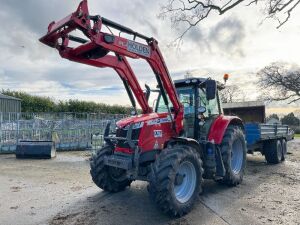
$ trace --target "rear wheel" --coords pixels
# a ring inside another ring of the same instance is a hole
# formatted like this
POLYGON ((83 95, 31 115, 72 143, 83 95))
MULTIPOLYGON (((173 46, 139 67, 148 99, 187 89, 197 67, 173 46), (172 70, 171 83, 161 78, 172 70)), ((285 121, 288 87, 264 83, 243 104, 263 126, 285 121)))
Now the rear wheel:
POLYGON ((162 211, 172 216, 181 216, 189 212, 202 189, 201 187, 203 170, 202 167, 202 162, 197 152, 192 148, 182 145, 173 146, 175 147, 164 149, 156 160, 154 164, 148 189, 151 197, 162 211))
POLYGON ((282 147, 282 156, 281 161, 284 161, 285 159, 285 157, 287 153, 287 143, 285 139, 282 139, 282 143, 281 141, 282 147))
POLYGON ((98 152, 92 156, 90 164, 90 173, 92 177, 92 179, 97 186, 102 189, 109 192, 118 192, 124 190, 128 185, 129 187, 132 181, 127 179, 126 175, 126 171, 121 169, 104 165, 104 158, 106 155, 110 155, 112 154, 112 150, 110 146, 105 146, 101 149, 98 152))
POLYGON ((264 152, 266 161, 271 164, 277 164, 281 162, 284 156, 283 157, 283 152, 282 145, 280 140, 272 140, 268 142, 264 145, 264 152))
POLYGON ((221 152, 224 165, 225 169, 225 176, 220 180, 218 182, 227 184, 231 186, 235 186, 241 183, 243 179, 244 172, 246 164, 246 155, 247 151, 244 133, 243 132, 240 127, 236 126, 229 126, 226 131, 223 140, 221 147, 221 152))

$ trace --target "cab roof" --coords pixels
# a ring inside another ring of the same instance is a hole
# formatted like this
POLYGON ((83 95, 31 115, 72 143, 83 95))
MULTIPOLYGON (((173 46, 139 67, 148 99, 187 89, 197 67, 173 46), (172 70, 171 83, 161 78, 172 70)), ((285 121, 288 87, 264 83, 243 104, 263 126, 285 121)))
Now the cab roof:
MULTIPOLYGON (((205 82, 208 78, 197 78, 193 77, 191 78, 182 79, 176 80, 174 81, 175 87, 189 86, 192 85, 198 85, 205 82)), ((224 84, 220 83, 222 82, 217 81, 216 80, 218 89, 222 89, 224 88, 224 84)))

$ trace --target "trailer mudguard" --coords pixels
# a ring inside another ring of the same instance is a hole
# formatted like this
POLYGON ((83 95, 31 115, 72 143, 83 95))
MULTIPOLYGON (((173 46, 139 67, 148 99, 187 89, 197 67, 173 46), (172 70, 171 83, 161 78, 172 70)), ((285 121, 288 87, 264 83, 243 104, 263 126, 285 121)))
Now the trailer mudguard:
POLYGON ((244 131, 244 126, 242 121, 239 117, 233 116, 231 116, 219 115, 215 121, 213 123, 209 131, 208 138, 209 141, 214 143, 217 144, 221 144, 226 130, 229 125, 237 125, 241 127, 244 131))

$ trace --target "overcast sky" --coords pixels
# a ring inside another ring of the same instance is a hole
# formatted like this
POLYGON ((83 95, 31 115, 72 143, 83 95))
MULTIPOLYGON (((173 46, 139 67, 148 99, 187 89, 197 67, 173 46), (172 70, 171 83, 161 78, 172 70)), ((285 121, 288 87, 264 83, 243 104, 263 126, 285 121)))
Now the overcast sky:
MULTIPOLYGON (((229 84, 238 84, 246 91, 246 100, 253 100, 260 94, 255 85, 257 80, 256 72, 272 62, 281 61, 300 65, 300 46, 299 42, 300 30, 300 7, 296 8, 289 22, 278 30, 275 21, 268 20, 260 24, 264 17, 261 11, 261 7, 245 7, 241 5, 222 17, 214 15, 190 31, 186 36, 180 49, 171 48, 166 46, 180 34, 180 30, 172 29, 168 20, 157 19, 160 7, 166 0, 154 0, 150 1, 136 0, 89 0, 90 13, 100 15, 121 23, 149 36, 153 36, 158 40, 173 79, 182 78, 187 71, 191 71, 194 76, 211 77, 221 80, 224 73, 231 74, 229 84)), ((22 90, 35 95, 49 96, 57 100, 75 99, 88 100, 113 104, 129 104, 128 98, 117 75, 111 69, 98 69, 74 63, 60 58, 56 51, 45 46, 38 42, 38 38, 45 34, 49 23, 54 20, 58 20, 75 10, 79 2, 78 0, 23 0, 0 0, 1 5, 0 14, 1 27, 0 32, 0 89, 22 90)), ((131 60, 132 65, 143 86, 145 82, 153 84, 154 78, 149 66, 143 61, 131 60)), ((294 104, 288 111, 295 110, 298 106, 294 104)), ((287 106, 276 105, 282 110, 287 106)))

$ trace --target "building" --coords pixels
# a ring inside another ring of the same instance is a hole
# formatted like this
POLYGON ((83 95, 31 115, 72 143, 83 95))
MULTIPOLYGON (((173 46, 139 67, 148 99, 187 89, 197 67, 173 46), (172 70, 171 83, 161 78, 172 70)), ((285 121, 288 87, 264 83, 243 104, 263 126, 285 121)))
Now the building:
POLYGON ((13 97, 4 95, 0 93, 0 113, 4 113, 11 112, 15 113, 16 112, 21 112, 21 99, 20 99, 13 97))
POLYGON ((239 102, 227 103, 223 103, 223 108, 225 116, 226 115, 234 115, 238 116, 245 122, 253 122, 264 123, 266 114, 265 111, 265 106, 264 102, 258 101, 249 101, 247 102, 239 102))

